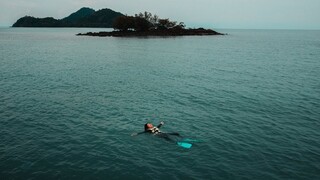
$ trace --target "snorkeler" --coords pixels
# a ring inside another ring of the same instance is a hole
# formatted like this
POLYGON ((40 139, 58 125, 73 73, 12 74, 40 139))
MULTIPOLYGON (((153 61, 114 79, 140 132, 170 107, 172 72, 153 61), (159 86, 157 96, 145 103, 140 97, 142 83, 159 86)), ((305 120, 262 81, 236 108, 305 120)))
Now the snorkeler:
POLYGON ((159 125, 155 127, 150 123, 146 123, 144 126, 144 131, 139 133, 134 133, 130 135, 133 136, 134 136, 145 133, 149 133, 165 139, 171 141, 175 141, 169 137, 171 136, 169 135, 173 135, 176 136, 181 137, 179 133, 164 133, 160 131, 160 127, 165 123, 161 121, 159 125))

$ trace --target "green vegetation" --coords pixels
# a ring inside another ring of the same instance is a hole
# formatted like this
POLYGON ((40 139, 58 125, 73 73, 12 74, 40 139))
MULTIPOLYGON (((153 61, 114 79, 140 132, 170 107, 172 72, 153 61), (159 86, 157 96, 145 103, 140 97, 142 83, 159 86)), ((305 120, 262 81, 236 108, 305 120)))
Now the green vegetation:
POLYGON ((132 30, 137 31, 160 30, 177 29, 184 29, 185 27, 184 23, 180 22, 178 25, 176 21, 171 21, 168 19, 160 19, 157 15, 153 15, 149 12, 145 12, 143 13, 135 14, 135 16, 121 16, 115 19, 114 24, 113 22, 113 27, 115 30, 124 31, 132 30))

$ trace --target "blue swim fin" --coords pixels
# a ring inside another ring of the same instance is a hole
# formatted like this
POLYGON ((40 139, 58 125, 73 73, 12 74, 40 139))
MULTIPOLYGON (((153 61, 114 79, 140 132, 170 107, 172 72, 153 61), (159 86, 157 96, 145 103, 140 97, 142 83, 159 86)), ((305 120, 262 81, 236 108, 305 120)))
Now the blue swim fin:
POLYGON ((187 148, 188 149, 192 147, 192 144, 185 142, 177 142, 178 145, 184 148, 187 148))

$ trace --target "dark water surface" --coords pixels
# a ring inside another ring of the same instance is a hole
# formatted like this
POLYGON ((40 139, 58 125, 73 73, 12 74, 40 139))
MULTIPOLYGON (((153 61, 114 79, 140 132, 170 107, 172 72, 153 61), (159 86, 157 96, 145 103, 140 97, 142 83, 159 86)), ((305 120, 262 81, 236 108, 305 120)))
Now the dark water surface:
POLYGON ((93 31, 89 29, 1 28, 0 36, 0 179, 193 179, 320 179, 320 31, 232 30, 220 30, 229 36, 207 36, 164 38, 122 38, 76 37, 75 33, 93 31), (203 141, 194 144, 191 149, 185 149, 159 138, 146 135, 131 137, 130 133, 142 131, 144 122, 159 124, 160 120, 166 122, 161 131, 170 132, 177 131, 183 136, 203 141))

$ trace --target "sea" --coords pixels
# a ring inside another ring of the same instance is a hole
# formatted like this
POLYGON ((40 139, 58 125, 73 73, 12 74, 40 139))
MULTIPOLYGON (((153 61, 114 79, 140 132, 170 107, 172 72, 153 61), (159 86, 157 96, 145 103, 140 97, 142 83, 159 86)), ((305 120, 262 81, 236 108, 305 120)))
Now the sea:
POLYGON ((320 30, 248 30, 222 29, 216 30, 227 35, 220 36, 146 37, 100 37, 76 36, 76 34, 92 31, 108 31, 112 29, 66 28, 0 28, 0 180, 23 179, 76 179, 194 179, 198 180, 243 179, 289 179, 320 180, 320 30), (150 134, 130 135, 144 130, 144 124, 148 122, 157 125, 163 121, 164 125, 159 129, 163 132, 178 132, 182 137, 172 137, 172 142, 150 134), (179 147, 176 143, 186 138, 194 140, 190 149, 179 147))

